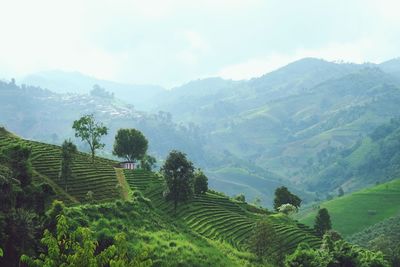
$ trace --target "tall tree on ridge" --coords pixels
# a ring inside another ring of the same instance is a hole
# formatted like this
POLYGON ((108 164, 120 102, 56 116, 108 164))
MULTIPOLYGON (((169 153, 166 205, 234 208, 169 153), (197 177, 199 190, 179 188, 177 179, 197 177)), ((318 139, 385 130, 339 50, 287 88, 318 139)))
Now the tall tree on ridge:
POLYGON ((187 159, 185 154, 179 151, 173 150, 168 156, 161 170, 163 174, 167 187, 166 195, 168 199, 172 200, 174 203, 174 210, 176 211, 177 206, 178 202, 184 201, 188 199, 193 194, 193 190, 194 168, 192 162, 187 159))
POLYGON ((327 209, 325 208, 323 208, 319 210, 315 220, 314 228, 317 234, 322 237, 327 231, 332 229, 331 220, 330 221, 330 216, 327 209))
POLYGON ((67 192, 68 188, 67 187, 68 179, 71 178, 72 174, 72 166, 71 166, 78 148, 69 140, 65 140, 62 145, 61 148, 61 160, 62 158, 61 167, 60 177, 65 183, 65 191, 67 192))
POLYGON ((296 195, 291 193, 286 186, 282 186, 280 187, 279 187, 275 190, 274 207, 275 210, 278 211, 278 209, 281 205, 286 204, 291 204, 297 208, 299 208, 301 204, 302 200, 296 195))
POLYGON ((74 121, 72 127, 75 131, 75 136, 81 138, 81 140, 87 142, 89 146, 91 151, 92 161, 94 164, 95 151, 104 147, 106 145, 103 143, 101 143, 101 137, 108 133, 108 128, 101 123, 95 121, 93 114, 85 115, 78 120, 74 121))
POLYGON ((135 129, 119 129, 115 137, 114 147, 113 150, 113 154, 119 157, 124 158, 129 161, 134 161, 143 159, 147 151, 148 147, 148 141, 144 135, 139 130, 135 129))

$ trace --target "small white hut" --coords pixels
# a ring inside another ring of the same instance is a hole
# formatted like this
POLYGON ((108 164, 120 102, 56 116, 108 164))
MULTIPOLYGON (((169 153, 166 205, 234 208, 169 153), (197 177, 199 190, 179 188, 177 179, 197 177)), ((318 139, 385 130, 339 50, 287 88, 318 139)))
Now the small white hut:
POLYGON ((121 168, 134 170, 135 168, 135 163, 133 162, 128 161, 126 162, 121 162, 120 164, 121 168))

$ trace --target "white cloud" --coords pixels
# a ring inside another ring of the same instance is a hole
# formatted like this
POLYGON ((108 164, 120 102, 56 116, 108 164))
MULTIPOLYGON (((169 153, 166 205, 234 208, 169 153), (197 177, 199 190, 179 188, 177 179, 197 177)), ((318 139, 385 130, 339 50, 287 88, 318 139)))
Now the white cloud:
POLYGON ((395 0, 357 0, 349 2, 326 0, 329 9, 315 0, 307 0, 294 4, 287 0, 214 0, 196 1, 174 0, 58 0, 14 0, 10 1, 0 0, 0 31, 2 35, 0 46, 0 79, 48 69, 58 69, 80 71, 100 78, 131 82, 173 85, 209 74, 219 74, 226 78, 240 79, 258 76, 305 56, 358 62, 369 61, 379 61, 399 56, 400 36, 400 17, 397 13, 400 4, 395 0), (313 21, 322 21, 317 26, 313 21))

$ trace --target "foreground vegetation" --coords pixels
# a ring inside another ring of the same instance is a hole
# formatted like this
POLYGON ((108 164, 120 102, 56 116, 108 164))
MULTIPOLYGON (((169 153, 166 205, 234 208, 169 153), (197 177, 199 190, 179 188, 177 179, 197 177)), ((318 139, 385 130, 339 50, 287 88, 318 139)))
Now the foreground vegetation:
MULTIPOLYGON (((277 192, 276 204, 281 203, 277 213, 246 203, 244 198, 231 199, 220 193, 208 189, 207 178, 200 170, 196 170, 184 153, 172 151, 159 174, 146 170, 123 170, 117 167, 116 162, 77 152, 73 146, 67 142, 63 148, 21 139, 1 129, 0 134, 0 171, 2 197, 0 219, 1 234, 0 241, 1 253, 0 266, 18 266, 22 263, 31 266, 284 266, 294 266, 293 261, 302 264, 302 257, 298 258, 299 250, 322 251, 325 245, 312 229, 291 219, 289 214, 300 206, 301 200, 282 186, 277 192)), ((387 266, 379 253, 368 252, 372 261, 358 250, 351 255, 353 262, 365 262, 366 266, 387 266)), ((335 255, 342 255, 345 251, 335 250, 335 255)))

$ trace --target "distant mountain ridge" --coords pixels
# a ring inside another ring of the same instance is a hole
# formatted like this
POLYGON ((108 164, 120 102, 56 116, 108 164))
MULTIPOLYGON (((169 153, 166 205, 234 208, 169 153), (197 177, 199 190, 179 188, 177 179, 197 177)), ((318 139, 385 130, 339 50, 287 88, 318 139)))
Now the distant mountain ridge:
POLYGON ((79 93, 77 94, 89 93, 95 84, 105 88, 108 91, 114 93, 117 98, 124 99, 124 101, 135 106, 138 110, 146 110, 150 109, 153 99, 165 89, 160 86, 152 85, 137 85, 121 83, 99 79, 76 72, 68 72, 56 70, 51 71, 47 71, 35 73, 22 77, 20 83, 24 83, 45 88, 57 93, 79 93))

